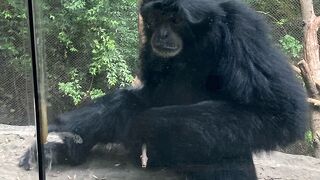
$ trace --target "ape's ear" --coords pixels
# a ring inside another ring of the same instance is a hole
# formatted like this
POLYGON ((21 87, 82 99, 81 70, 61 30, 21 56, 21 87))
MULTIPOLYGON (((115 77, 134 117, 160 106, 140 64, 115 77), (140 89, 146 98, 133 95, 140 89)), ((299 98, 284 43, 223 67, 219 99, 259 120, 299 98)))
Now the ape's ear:
POLYGON ((264 22, 264 19, 253 10, 240 3, 236 3, 233 1, 220 4, 226 13, 226 17, 223 17, 219 26, 222 34, 222 38, 220 43, 221 57, 218 68, 222 79, 224 90, 232 93, 233 98, 239 100, 244 103, 251 102, 252 99, 257 99, 257 95, 261 96, 266 99, 273 98, 273 94, 270 88, 270 82, 273 77, 276 77, 280 70, 273 68, 279 63, 280 68, 284 67, 283 56, 274 48, 268 35, 269 35, 268 29, 264 22))

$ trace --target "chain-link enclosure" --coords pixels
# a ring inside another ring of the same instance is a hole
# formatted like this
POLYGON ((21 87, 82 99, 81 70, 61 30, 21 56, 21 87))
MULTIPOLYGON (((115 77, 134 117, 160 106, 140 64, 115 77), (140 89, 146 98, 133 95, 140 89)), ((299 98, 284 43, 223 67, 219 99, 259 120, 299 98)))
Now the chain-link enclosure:
POLYGON ((27 20, 26 15, 26 6, 25 2, 17 1, 14 3, 10 1, 0 1, 0 69, 1 73, 0 80, 0 123, 18 125, 22 125, 29 124, 34 122, 33 115, 33 90, 32 77, 30 53, 30 45, 27 20))
MULTIPOLYGON (((138 55, 137 16, 135 4, 126 0, 115 1, 111 0, 95 1, 73 1, 55 1, 47 0, 41 1, 42 15, 40 25, 39 41, 44 41, 40 48, 47 65, 47 78, 49 118, 53 118, 57 114, 69 110, 103 94, 111 89, 129 85, 136 73, 138 55)), ((25 3, 18 0, 5 0, 0 2, 0 70, 1 74, 0 79, 0 123, 18 125, 33 124, 33 102, 32 89, 31 66, 29 50, 28 31, 25 3)), ((299 0, 247 0, 258 12, 264 15, 272 26, 273 36, 275 42, 279 47, 284 48, 288 56, 294 62, 300 61, 302 55, 303 25, 299 0)), ((313 0, 316 13, 320 16, 320 0, 313 0)))

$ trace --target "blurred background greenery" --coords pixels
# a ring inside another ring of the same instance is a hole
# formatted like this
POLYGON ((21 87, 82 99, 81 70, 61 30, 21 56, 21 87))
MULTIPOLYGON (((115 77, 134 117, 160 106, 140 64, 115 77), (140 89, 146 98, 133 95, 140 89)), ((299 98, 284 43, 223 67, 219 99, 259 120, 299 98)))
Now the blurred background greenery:
MULTIPOLYGON (((45 59, 47 70, 47 82, 49 109, 49 117, 54 117, 54 114, 64 112, 104 94, 113 89, 130 85, 134 77, 137 73, 138 59, 137 5, 136 0, 37 0, 37 37, 38 49, 41 53, 39 57, 45 59)), ((23 125, 33 123, 33 118, 26 119, 33 116, 32 85, 30 55, 30 44, 28 30, 26 5, 25 1, 17 0, 0 0, 0 7, 0 123, 23 125)), ((249 4, 265 17, 271 25, 274 42, 283 49, 293 63, 300 60, 303 48, 302 43, 303 29, 299 0, 245 0, 249 4)), ((318 15, 320 12, 320 0, 314 0, 314 6, 318 15)))

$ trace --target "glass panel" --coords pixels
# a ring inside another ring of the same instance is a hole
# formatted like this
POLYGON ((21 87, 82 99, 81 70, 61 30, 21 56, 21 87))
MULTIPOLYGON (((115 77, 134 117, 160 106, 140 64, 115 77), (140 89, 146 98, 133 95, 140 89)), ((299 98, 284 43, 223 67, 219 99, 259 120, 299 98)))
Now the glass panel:
POLYGON ((31 59, 31 47, 29 30, 27 5, 26 1, 14 0, 5 0, 0 2, 0 70, 1 74, 0 79, 0 160, 0 179, 6 180, 15 179, 20 179, 33 180, 38 179, 38 171, 31 171, 27 172, 18 167, 18 161, 20 157, 26 150, 34 140, 35 131, 34 102, 32 70, 31 59))
MULTIPOLYGON (((306 125, 307 106, 302 85, 290 70, 291 66, 278 50, 282 48, 292 63, 302 58, 302 31, 299 1, 285 1, 269 0, 273 3, 247 0, 258 12, 237 1, 213 0, 141 0, 140 17, 137 12, 137 0, 35 0, 37 60, 44 73, 40 73, 37 81, 44 90, 46 102, 42 108, 48 111, 41 116, 49 121, 49 134, 45 147, 47 179, 196 179, 225 179, 248 180, 277 178, 294 179, 303 171, 310 168, 310 173, 305 173, 306 179, 314 179, 318 175, 313 165, 320 162, 312 158, 312 164, 299 164, 298 168, 290 166, 288 162, 297 162, 293 156, 282 153, 252 155, 251 153, 266 149, 308 155, 313 155, 311 130, 306 133, 306 140, 302 139, 306 125), (261 13, 274 26, 270 35, 260 17, 261 13), (281 166, 290 169, 275 168, 281 166)), ((15 125, 33 125, 32 87, 29 46, 24 4, 17 0, 1 1, 1 36, 0 53, 2 73, 0 95, 0 122, 15 125)), ((37 178, 36 165, 28 162, 35 160, 35 153, 25 156, 24 167, 32 171, 22 171, 13 163, 33 142, 34 127, 21 127, 2 125, 3 150, 11 149, 3 157, 5 173, 0 174, 11 180, 14 174, 16 179, 37 178)))

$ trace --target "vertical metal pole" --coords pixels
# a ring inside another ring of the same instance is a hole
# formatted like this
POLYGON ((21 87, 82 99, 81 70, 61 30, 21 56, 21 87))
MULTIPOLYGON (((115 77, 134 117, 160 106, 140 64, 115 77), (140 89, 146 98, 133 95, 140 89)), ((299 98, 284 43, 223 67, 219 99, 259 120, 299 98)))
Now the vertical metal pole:
POLYGON ((28 7, 29 23, 30 35, 31 49, 32 67, 33 75, 34 95, 35 112, 36 124, 37 144, 38 163, 39 173, 39 180, 45 180, 46 178, 44 162, 44 160, 43 141, 41 139, 41 133, 42 127, 41 129, 40 110, 40 101, 39 94, 40 96, 38 82, 37 63, 36 58, 37 60, 36 53, 35 25, 33 10, 33 2, 32 0, 28 0, 28 7))

